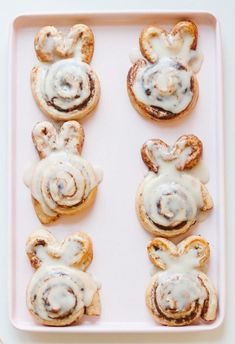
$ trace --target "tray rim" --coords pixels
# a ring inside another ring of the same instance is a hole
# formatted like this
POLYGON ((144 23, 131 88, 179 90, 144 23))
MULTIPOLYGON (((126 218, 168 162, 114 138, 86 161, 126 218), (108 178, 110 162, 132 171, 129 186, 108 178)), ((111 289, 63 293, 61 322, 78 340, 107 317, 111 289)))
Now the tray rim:
POLYGON ((103 10, 95 11, 65 12, 45 12, 41 11, 24 13, 14 16, 10 24, 9 37, 9 46, 8 51, 9 55, 8 70, 9 75, 8 80, 8 111, 10 115, 8 118, 8 160, 7 164, 8 170, 8 179, 7 184, 9 192, 8 195, 8 215, 7 213, 9 231, 8 238, 8 249, 9 255, 8 264, 8 276, 7 280, 8 286, 8 314, 10 322, 16 329, 29 332, 40 333, 72 333, 76 334, 93 333, 146 333, 150 334, 159 333, 179 333, 206 332, 215 330, 223 325, 225 316, 226 293, 226 258, 225 250, 226 246, 225 235, 226 226, 225 211, 225 204, 224 153, 224 131, 223 108, 223 83, 221 30, 218 18, 212 11, 183 9, 184 10, 170 10, 166 9, 156 10, 141 10, 103 10), (209 16, 215 22, 216 44, 216 69, 217 75, 216 79, 221 82, 217 84, 216 91, 218 96, 217 101, 218 116, 217 117, 217 132, 219 145, 218 146, 220 161, 218 165, 219 173, 221 182, 219 184, 219 192, 221 196, 221 205, 219 209, 220 215, 219 225, 224 229, 220 231, 220 249, 218 255, 220 263, 219 265, 220 281, 220 308, 219 315, 213 324, 202 324, 197 326, 171 327, 160 326, 155 328, 138 327, 143 322, 127 323, 125 327, 119 322, 112 322, 95 327, 90 325, 63 327, 53 327, 24 325, 16 321, 14 317, 13 290, 13 284, 14 276, 12 267, 13 255, 12 249, 13 243, 12 231, 13 223, 11 215, 13 186, 12 179, 13 175, 12 160, 12 117, 14 112, 12 103, 13 85, 13 49, 17 22, 25 18, 28 19, 32 18, 49 17, 59 18, 62 17, 89 16, 94 17, 101 16, 129 16, 134 17, 140 15, 151 16, 160 14, 173 16, 177 15, 188 16, 198 15, 209 16))

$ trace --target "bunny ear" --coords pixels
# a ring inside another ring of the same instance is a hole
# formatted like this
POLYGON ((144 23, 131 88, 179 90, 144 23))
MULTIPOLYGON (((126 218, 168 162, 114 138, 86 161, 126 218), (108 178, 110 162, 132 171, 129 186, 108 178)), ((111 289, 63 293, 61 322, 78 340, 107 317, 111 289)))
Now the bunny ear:
POLYGON ((81 125, 76 121, 68 121, 63 124, 60 130, 59 137, 58 148, 61 149, 77 154, 78 152, 80 155, 83 146, 84 140, 84 131, 81 125))
POLYGON ((197 28, 195 24, 189 21, 181 21, 173 27, 173 28, 169 33, 155 26, 151 26, 146 28, 141 32, 139 40, 140 50, 143 55, 149 62, 154 63, 156 62, 158 58, 169 56, 169 49, 172 56, 178 57, 182 56, 181 51, 186 51, 195 50, 197 46, 197 42, 198 34, 197 28), (189 36, 191 37, 190 41, 186 38, 189 36))
POLYGON ((165 154, 166 156, 167 151, 169 150, 169 146, 163 141, 159 139, 151 139, 153 140, 149 140, 142 146, 141 153, 142 159, 146 165, 149 169, 150 170, 156 173, 158 172, 159 166, 159 159, 162 159, 165 154))
POLYGON ((87 26, 83 24, 78 24, 73 26, 67 36, 60 39, 58 44, 56 47, 56 51, 57 55, 63 58, 72 57, 72 56, 76 57, 75 54, 79 55, 81 61, 89 64, 92 58, 94 49, 94 36, 92 30, 87 26))
POLYGON ((175 35, 180 34, 183 39, 185 39, 186 36, 189 35, 192 37, 192 42, 190 46, 190 49, 194 50, 197 48, 198 32, 197 27, 193 22, 189 21, 180 21, 175 25, 171 31, 171 34, 175 36, 175 35))
POLYGON ((62 254, 61 255, 61 259, 66 265, 71 266, 72 266, 81 270, 85 271, 90 264, 93 258, 92 242, 89 236, 86 234, 82 232, 78 232, 74 234, 67 237, 61 245, 62 254))
POLYGON ((56 240, 49 232, 44 230, 40 230, 31 234, 28 239, 26 245, 26 252, 33 268, 37 269, 44 263, 50 264, 54 264, 59 262, 67 266, 71 266, 77 268, 81 270, 85 270, 89 266, 91 262, 93 257, 92 244, 91 240, 88 235, 82 232, 79 232, 69 236, 60 244, 56 240))
POLYGON ((176 246, 170 241, 166 239, 162 238, 155 238, 148 244, 147 249, 150 261, 156 266, 161 269, 165 270, 170 264, 173 259, 178 256, 178 251, 176 246))
POLYGON ((195 266, 199 266, 197 267, 203 266, 208 259, 210 255, 210 249, 209 244, 205 239, 200 236, 190 236, 178 244, 178 250, 180 255, 191 254, 193 259, 194 257, 195 259, 195 266))
POLYGON ((37 33, 35 37, 34 42, 35 51, 39 60, 43 62, 52 62, 54 61, 55 53, 55 48, 59 39, 60 39, 60 35, 55 27, 51 26, 45 26, 37 33))
POLYGON ((78 56, 82 62, 90 63, 93 55, 94 45, 94 38, 93 34, 91 30, 88 26, 82 24, 78 24, 73 26, 67 36, 65 36, 54 27, 50 26, 43 27, 36 35, 34 41, 35 51, 39 60, 43 62, 54 62, 57 56, 61 58, 69 58, 78 56))
POLYGON ((143 146, 141 150, 142 159, 149 169, 157 174, 158 172, 161 161, 169 162, 174 161, 175 167, 177 170, 182 171, 185 169, 190 169, 194 167, 199 161, 202 155, 203 148, 202 143, 196 136, 192 135, 182 135, 176 142, 172 149, 163 141, 159 139, 154 140, 154 139, 147 141, 143 146))
POLYGON ((34 126, 32 133, 32 138, 35 146, 41 159, 42 159, 48 156, 52 151, 56 150, 57 144, 57 134, 56 130, 52 124, 49 122, 45 121, 39 123, 34 126))
POLYGON ((185 169, 190 169, 194 167, 199 161, 202 155, 203 147, 202 143, 196 136, 192 135, 182 135, 176 142, 172 150, 172 155, 177 159, 176 164, 176 168, 181 171, 185 169))
POLYGON ((163 35, 165 31, 159 28, 154 26, 152 26, 145 28, 141 33, 139 39, 139 44, 142 55, 150 62, 153 63, 157 62, 158 54, 155 50, 153 42, 153 39, 158 39, 162 33, 163 35))
POLYGON ((56 240, 55 239, 49 232, 44 230, 40 230, 31 234, 28 238, 26 244, 26 252, 28 257, 31 264, 34 269, 38 269, 43 263, 49 259, 50 259, 50 257, 48 253, 48 247, 56 244, 56 240))

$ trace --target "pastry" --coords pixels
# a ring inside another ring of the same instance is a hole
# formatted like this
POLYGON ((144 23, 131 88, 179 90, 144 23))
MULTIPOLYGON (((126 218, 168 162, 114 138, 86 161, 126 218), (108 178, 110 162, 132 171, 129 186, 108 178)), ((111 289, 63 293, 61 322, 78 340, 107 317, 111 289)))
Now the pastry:
POLYGON ((64 123, 58 133, 53 125, 49 122, 40 122, 34 128, 32 134, 32 138, 41 160, 32 166, 26 171, 25 178, 25 183, 31 190, 33 204, 37 215, 42 224, 48 224, 55 220, 62 214, 68 215, 77 213, 89 207, 94 201, 96 194, 98 185, 102 178, 100 171, 80 156, 84 139, 84 133, 80 124, 75 121, 69 121, 64 123))
POLYGON ((180 117, 191 113, 197 103, 199 91, 196 73, 200 68, 202 61, 202 55, 196 50, 197 46, 198 33, 196 25, 189 21, 182 21, 174 26, 170 33, 157 27, 148 27, 141 32, 139 42, 140 48, 143 58, 138 58, 134 65, 130 68, 127 79, 127 88, 130 99, 133 105, 138 112, 145 117, 155 120, 168 120, 180 117))
POLYGON ((52 26, 43 27, 36 35, 34 41, 35 51, 38 58, 41 63, 32 69, 31 76, 31 85, 34 98, 37 104, 43 113, 55 120, 63 120, 80 119, 89 114, 97 105, 100 95, 100 87, 98 78, 96 74, 89 64, 92 58, 94 47, 94 37, 92 31, 88 26, 81 24, 77 24, 72 27, 66 37, 65 35, 52 26))
POLYGON ((155 238, 149 244, 147 249, 150 260, 156 267, 160 269, 152 278, 146 292, 146 304, 151 314, 156 321, 167 326, 184 326, 197 322, 201 317, 206 323, 215 320, 217 311, 217 293, 209 278, 204 273, 199 270, 209 258, 210 252, 209 244, 200 236, 191 236, 181 242, 176 246, 168 240, 163 238, 155 238))
POLYGON ((62 243, 58 243, 52 235, 47 231, 41 230, 31 234, 27 240, 26 251, 30 262, 32 266, 36 271, 28 285, 27 290, 27 306, 31 314, 39 323, 49 326, 62 326, 69 325, 80 320, 84 314, 92 316, 100 315, 101 310, 98 283, 85 271, 90 264, 93 257, 91 240, 87 234, 80 232, 74 234, 67 237, 62 243))
POLYGON ((195 135, 182 135, 176 142, 172 149, 166 143, 158 139, 149 140, 143 146, 141 150, 142 158, 149 170, 148 173, 139 187, 136 198, 136 209, 138 218, 144 229, 157 236, 169 237, 173 237, 186 232, 198 219, 201 213, 213 208, 213 202, 204 184, 197 178, 193 174, 194 169, 200 161, 202 154, 202 143, 195 135))

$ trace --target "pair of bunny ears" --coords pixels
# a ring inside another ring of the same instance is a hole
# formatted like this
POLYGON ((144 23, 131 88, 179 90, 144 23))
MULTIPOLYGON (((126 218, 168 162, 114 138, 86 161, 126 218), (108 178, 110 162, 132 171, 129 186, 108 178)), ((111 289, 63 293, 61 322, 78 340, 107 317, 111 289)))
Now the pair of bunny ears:
MULTIPOLYGON (((148 244, 147 249, 150 261, 159 268, 163 270, 169 268, 168 263, 168 259, 164 259, 164 255, 162 255, 162 252, 166 253, 177 262, 177 259, 185 255, 190 251, 193 250, 195 254, 194 266, 191 268, 197 267, 201 267, 205 264, 208 259, 210 255, 210 248, 208 242, 203 238, 199 236, 191 236, 180 242, 177 246, 170 241, 166 239, 162 238, 155 238, 148 244)), ((178 264, 181 264, 180 259, 178 264)))
MULTIPOLYGON (((87 26, 83 24, 77 24, 71 28, 67 35, 65 35, 52 26, 45 26, 36 34, 34 42, 35 50, 39 61, 52 63, 58 58, 69 58, 73 57, 79 47, 82 62, 90 63, 93 55, 94 47, 94 36, 92 30, 87 26)), ((153 37, 158 39, 163 38, 163 44, 168 48, 172 50, 180 49, 184 44, 186 35, 190 35, 192 37, 192 41, 189 47, 189 50, 195 50, 197 46, 198 31, 196 25, 190 21, 181 21, 173 27, 173 29, 168 33, 164 30, 154 26, 151 26, 143 30, 140 36, 139 42, 141 51, 144 57, 149 61, 153 63, 156 62, 158 53, 154 48, 152 41, 153 37)))
POLYGON ((92 243, 90 237, 86 234, 82 232, 78 232, 74 234, 68 236, 60 243, 56 240, 52 234, 45 230, 41 230, 31 234, 28 239, 26 245, 26 252, 33 268, 37 269, 45 263, 60 263, 64 265, 76 268, 80 270, 85 271, 92 261, 93 257, 92 243))
POLYGON ((89 64, 92 58, 94 49, 94 38, 92 30, 87 26, 82 24, 78 24, 73 26, 70 30, 67 35, 65 35, 52 26, 45 26, 36 34, 34 42, 35 50, 37 56, 40 61, 50 63, 54 62, 58 58, 72 58, 77 52, 78 48, 81 61, 89 64))
POLYGON ((141 155, 144 162, 149 169, 150 170, 156 173, 158 173, 160 161, 161 160, 168 162, 173 161, 177 170, 182 171, 186 169, 190 169, 194 167, 199 161, 202 155, 203 146, 201 141, 196 136, 192 135, 182 135, 176 142, 172 148, 167 144, 163 141, 159 139, 155 139, 149 140, 144 144, 141 150, 141 155))
POLYGON ((139 40, 140 49, 142 54, 149 62, 154 63, 156 62, 159 56, 160 52, 156 50, 153 43, 153 39, 158 40, 162 44, 168 49, 169 49, 173 52, 177 52, 183 47, 186 42, 186 37, 189 36, 191 37, 191 41, 189 47, 188 45, 188 50, 196 50, 197 46, 198 34, 197 26, 193 22, 189 21, 181 21, 175 25, 169 33, 163 29, 153 26, 148 27, 141 32, 139 40))
POLYGON ((81 125, 76 121, 69 121, 64 123, 61 127, 59 133, 57 133, 56 129, 51 123, 47 121, 43 121, 35 125, 32 132, 32 138, 35 146, 41 159, 45 158, 57 150, 64 150, 76 154, 80 154, 83 146, 84 140, 84 131, 81 125))

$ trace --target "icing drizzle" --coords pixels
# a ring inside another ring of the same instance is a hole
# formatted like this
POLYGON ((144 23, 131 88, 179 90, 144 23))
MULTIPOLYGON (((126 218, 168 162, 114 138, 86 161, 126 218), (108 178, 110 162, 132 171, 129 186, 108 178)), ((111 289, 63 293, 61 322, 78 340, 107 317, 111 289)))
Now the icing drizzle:
POLYGON ((192 92, 191 88, 192 78, 192 72, 172 58, 165 57, 165 58, 160 59, 158 63, 145 65, 138 70, 133 86, 133 92, 138 100, 148 106, 160 108, 175 114, 184 110, 190 103, 192 99, 192 92))

